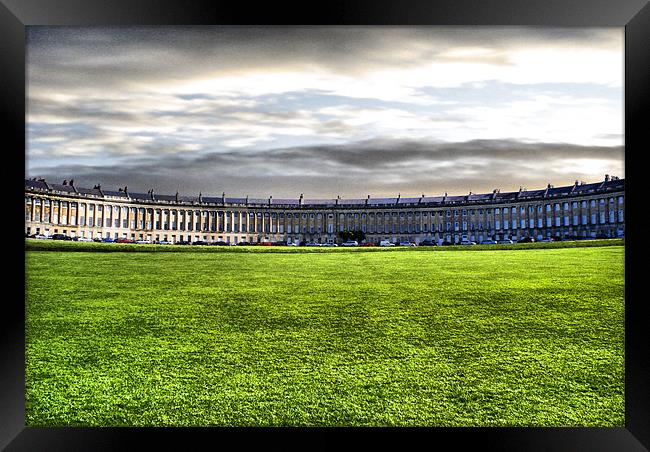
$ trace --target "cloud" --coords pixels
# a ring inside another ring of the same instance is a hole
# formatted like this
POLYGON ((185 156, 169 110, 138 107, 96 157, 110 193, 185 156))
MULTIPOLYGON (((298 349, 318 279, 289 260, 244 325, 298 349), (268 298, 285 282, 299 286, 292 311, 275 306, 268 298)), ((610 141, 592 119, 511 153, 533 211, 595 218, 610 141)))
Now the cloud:
POLYGON ((175 192, 178 185, 184 190, 220 193, 224 190, 254 195, 287 195, 312 190, 313 196, 374 193, 490 190, 496 185, 567 183, 565 179, 602 177, 601 171, 622 173, 623 29, 547 29, 535 27, 278 27, 199 26, 177 27, 29 27, 27 31, 27 173, 60 179, 73 177, 88 184, 123 185, 175 192))
POLYGON ((594 180, 594 172, 614 174, 624 177, 624 151, 622 147, 581 146, 558 143, 523 143, 510 140, 479 140, 457 143, 449 143, 395 140, 372 140, 344 145, 305 146, 264 151, 212 153, 195 158, 183 158, 172 155, 165 159, 139 158, 119 167, 67 165, 36 169, 33 174, 56 180, 73 177, 80 185, 101 183, 104 187, 129 185, 134 190, 144 190, 153 187, 159 193, 173 193, 178 189, 190 193, 220 193, 224 191, 236 195, 290 197, 303 192, 313 198, 343 195, 349 197, 390 195, 399 192, 412 195, 441 193, 464 194, 468 192, 488 192, 497 187, 505 190, 516 190, 520 184, 532 189, 541 188, 550 182, 556 185, 570 185, 575 179, 594 180))

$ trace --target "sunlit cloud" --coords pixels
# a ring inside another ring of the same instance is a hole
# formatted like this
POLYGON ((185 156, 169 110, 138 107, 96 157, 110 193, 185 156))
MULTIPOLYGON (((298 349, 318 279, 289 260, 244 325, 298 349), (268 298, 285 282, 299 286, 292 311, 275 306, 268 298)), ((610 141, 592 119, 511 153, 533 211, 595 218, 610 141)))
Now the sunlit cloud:
POLYGON ((187 189, 219 192, 230 187, 246 193, 267 185, 281 192, 333 189, 356 193, 401 190, 490 190, 497 182, 519 187, 562 176, 567 184, 575 178, 600 179, 605 172, 623 174, 623 29, 549 29, 518 27, 124 27, 29 27, 27 45, 27 176, 44 176, 149 187, 182 177, 187 189))

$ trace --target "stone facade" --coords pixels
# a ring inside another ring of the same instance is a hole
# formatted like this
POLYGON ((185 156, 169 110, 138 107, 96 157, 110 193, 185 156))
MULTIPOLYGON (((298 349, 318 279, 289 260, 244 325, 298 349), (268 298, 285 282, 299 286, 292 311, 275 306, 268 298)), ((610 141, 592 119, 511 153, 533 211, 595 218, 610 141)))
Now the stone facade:
POLYGON ((497 190, 487 194, 411 198, 319 199, 258 199, 196 196, 158 195, 151 190, 147 193, 129 193, 126 187, 117 191, 107 191, 98 186, 92 189, 75 187, 73 183, 53 184, 42 179, 25 181, 25 234, 63 234, 74 237, 106 237, 150 240, 224 242, 234 244, 244 241, 253 243, 286 241, 299 242, 339 242, 338 231, 364 231, 367 241, 378 243, 382 240, 420 242, 426 239, 438 242, 459 243, 464 240, 509 239, 560 237, 564 238, 619 237, 624 235, 624 179, 606 176, 603 181, 589 184, 579 183, 557 188, 550 186, 543 189, 503 193, 497 190))

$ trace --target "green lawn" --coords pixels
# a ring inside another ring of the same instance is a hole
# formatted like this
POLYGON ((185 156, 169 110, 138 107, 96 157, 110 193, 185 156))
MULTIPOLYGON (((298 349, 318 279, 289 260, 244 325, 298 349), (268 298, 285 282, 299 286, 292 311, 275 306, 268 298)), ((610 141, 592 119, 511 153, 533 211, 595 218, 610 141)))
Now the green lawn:
POLYGON ((151 252, 123 253, 26 251, 26 425, 31 426, 259 425, 486 426, 624 426, 624 246, 605 247, 453 252, 386 250, 379 252, 151 252))

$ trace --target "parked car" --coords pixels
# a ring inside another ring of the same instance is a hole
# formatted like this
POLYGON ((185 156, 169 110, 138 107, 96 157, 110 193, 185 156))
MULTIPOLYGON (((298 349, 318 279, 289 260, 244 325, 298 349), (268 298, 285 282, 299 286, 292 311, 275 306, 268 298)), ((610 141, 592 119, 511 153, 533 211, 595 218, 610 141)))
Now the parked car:
POLYGON ((496 244, 498 243, 494 240, 489 239, 481 241, 481 245, 491 245, 496 244))
POLYGON ((531 243, 535 242, 535 239, 531 237, 524 237, 517 242, 520 243, 531 243))
POLYGON ((43 240, 50 239, 50 237, 43 234, 37 234, 32 237, 36 239, 43 240))
POLYGON ((286 246, 287 244, 287 242, 285 241, 275 241, 277 242, 273 242, 273 246, 286 246))
POLYGON ((199 241, 195 241, 190 244, 194 245, 208 245, 208 242, 200 240, 199 241))
POLYGON ((249 246, 252 244, 246 241, 242 241, 238 243, 237 242, 237 246, 249 246))
POLYGON ((436 244, 433 240, 425 239, 419 243, 419 246, 436 246, 436 244))
POLYGON ((337 247, 339 246, 335 243, 331 242, 326 242, 328 243, 324 243, 323 246, 328 247, 337 247))
POLYGON ((78 237, 77 240, 79 242, 93 242, 93 239, 86 237, 78 237))
POLYGON ((358 246, 358 242, 354 240, 349 240, 347 241, 342 243, 342 246, 350 247, 354 246, 358 246))
POLYGON ((72 238, 64 234, 60 234, 56 233, 58 234, 53 234, 51 237, 52 240, 60 240, 71 241, 72 239, 72 238))
POLYGON ((135 243, 134 240, 127 238, 119 238, 115 240, 115 243, 135 243))
POLYGON ((514 244, 514 242, 512 240, 508 239, 502 239, 504 240, 499 240, 498 243, 501 244, 514 244))
POLYGON ((544 238, 539 241, 541 242, 550 242, 555 241, 551 238, 544 238))
POLYGON ((368 247, 372 247, 377 246, 374 242, 365 242, 364 244, 363 242, 360 246, 368 247))
POLYGON ((102 238, 98 237, 91 239, 94 241, 92 242, 100 243, 102 242, 102 238))
POLYGON ((192 243, 189 241, 179 241, 175 243, 178 245, 189 245, 192 243))
POLYGON ((152 241, 147 239, 140 239, 135 242, 135 243, 140 244, 152 244, 152 241))
POLYGON ((399 246, 416 246, 415 243, 407 242, 400 242, 399 246))
POLYGON ((318 247, 323 246, 319 243, 313 242, 308 242, 304 245, 310 247, 318 247))
POLYGON ((395 246, 395 244, 387 240, 381 240, 379 246, 395 246))
POLYGON ((297 246, 299 245, 295 242, 287 242, 286 246, 298 247, 297 246))
POLYGON ((116 241, 113 238, 109 237, 104 237, 106 238, 102 239, 102 242, 107 243, 113 243, 116 241))
POLYGON ((169 245, 173 244, 172 242, 165 240, 161 240, 163 241, 159 241, 158 244, 163 245, 169 245))
POLYGON ((470 240, 466 241, 461 241, 460 245, 476 245, 476 242, 472 241, 468 241, 470 240))
POLYGON ((267 241, 265 242, 260 242, 259 246, 272 246, 272 243, 267 241))

